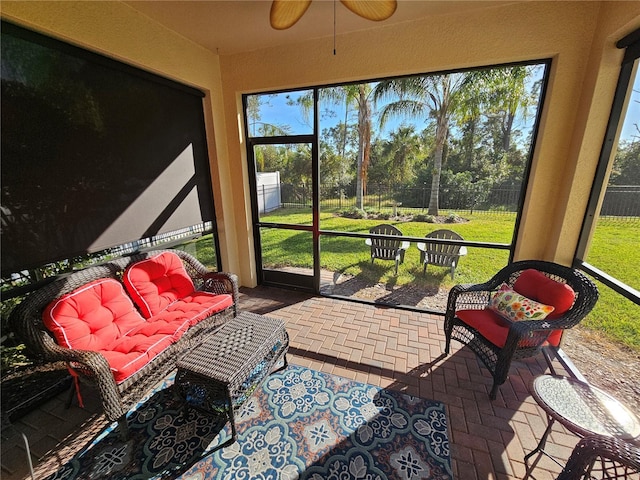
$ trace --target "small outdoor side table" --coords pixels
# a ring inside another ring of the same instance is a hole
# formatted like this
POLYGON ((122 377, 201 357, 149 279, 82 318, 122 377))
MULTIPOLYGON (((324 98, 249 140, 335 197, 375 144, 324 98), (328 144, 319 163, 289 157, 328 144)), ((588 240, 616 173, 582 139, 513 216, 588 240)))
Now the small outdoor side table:
POLYGON ((237 435, 234 415, 271 372, 287 367, 286 353, 288 349, 289 339, 282 320, 245 312, 236 317, 215 333, 205 338, 202 343, 177 362, 178 369, 175 384, 178 393, 184 400, 186 406, 196 408, 208 414, 226 415, 231 425, 232 437, 225 445, 235 442, 237 435))
MULTIPOLYGON (((543 450, 554 422, 558 421, 571 432, 581 437, 596 434, 617 438, 636 443, 640 438, 640 421, 634 413, 613 397, 598 388, 583 382, 567 377, 555 375, 543 375, 535 378, 531 384, 530 391, 533 397, 546 413, 548 420, 548 425, 536 449, 524 456, 525 466, 531 456, 539 451, 558 463, 554 458, 543 450)), ((532 471, 528 468, 527 475, 532 471)))

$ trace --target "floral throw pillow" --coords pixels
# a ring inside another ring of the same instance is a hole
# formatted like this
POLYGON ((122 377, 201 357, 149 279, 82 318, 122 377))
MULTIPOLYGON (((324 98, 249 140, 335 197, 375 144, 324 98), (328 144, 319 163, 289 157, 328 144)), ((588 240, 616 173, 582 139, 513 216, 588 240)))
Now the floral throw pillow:
POLYGON ((503 283, 497 292, 493 294, 490 300, 489 308, 511 321, 530 320, 541 320, 554 311, 554 307, 537 302, 521 295, 516 292, 507 284, 503 283))

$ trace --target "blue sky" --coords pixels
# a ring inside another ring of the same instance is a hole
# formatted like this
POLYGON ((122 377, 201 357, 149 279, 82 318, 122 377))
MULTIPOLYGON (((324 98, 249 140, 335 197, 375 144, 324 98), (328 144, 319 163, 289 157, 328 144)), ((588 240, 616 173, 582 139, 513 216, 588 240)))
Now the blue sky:
MULTIPOLYGON (((290 134, 312 134, 312 128, 309 122, 304 119, 299 107, 287 105, 287 98, 296 98, 306 92, 291 92, 270 96, 268 104, 263 104, 260 110, 262 122, 281 126, 286 124, 290 129, 290 134)), ((634 136, 638 137, 640 134, 636 128, 636 124, 640 129, 640 75, 637 74, 629 103, 620 139, 622 141, 630 141, 634 136)), ((344 120, 345 111, 343 106, 327 105, 336 114, 330 118, 322 113, 321 118, 320 129, 331 127, 344 120)), ((383 137, 386 133, 397 129, 400 124, 409 122, 402 119, 394 119, 387 124, 382 132, 383 137)), ((521 120, 518 127, 523 130, 530 129, 533 118, 525 123, 521 120)), ((415 124, 417 133, 425 127, 425 122, 414 120, 410 123, 415 124)), ((374 122, 374 128, 378 131, 379 125, 375 117, 374 122)), ((351 117, 350 121, 356 121, 351 117)))
MULTIPOLYGON (((312 126, 310 121, 304 119, 299 107, 287 105, 287 98, 294 99, 304 94, 306 92, 292 92, 269 96, 268 103, 261 106, 260 113, 260 122, 280 126, 286 125, 289 129, 289 134, 312 134, 312 126)), ((389 120, 385 125, 384 129, 380 130, 378 118, 376 114, 373 119, 373 127, 379 137, 388 137, 389 132, 396 131, 401 124, 414 124, 417 134, 425 128, 427 122, 416 119, 396 118, 389 120)), ((334 126, 345 119, 345 105, 334 105, 325 103, 322 107, 320 122, 320 131, 334 126), (331 110, 332 115, 327 115, 327 110, 331 110)), ((534 118, 529 118, 526 122, 521 118, 517 121, 517 128, 527 130, 531 128, 534 118)), ((357 122, 356 111, 351 109, 349 123, 353 124, 357 122)))
POLYGON ((627 111, 620 137, 621 141, 626 140, 630 140, 635 136, 640 138, 640 133, 636 128, 637 125, 640 129, 640 75, 636 75, 632 93, 628 104, 627 111))

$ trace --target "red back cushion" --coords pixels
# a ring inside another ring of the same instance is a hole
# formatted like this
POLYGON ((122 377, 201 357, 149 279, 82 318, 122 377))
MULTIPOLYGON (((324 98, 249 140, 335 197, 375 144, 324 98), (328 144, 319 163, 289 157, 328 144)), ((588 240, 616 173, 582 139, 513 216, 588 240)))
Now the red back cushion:
POLYGON ((126 270, 123 279, 126 288, 134 302, 138 305, 143 316, 148 318, 162 311, 169 305, 175 301, 191 294, 195 289, 193 282, 187 273, 179 256, 171 252, 164 252, 151 258, 143 260, 132 265, 126 270))
POLYGON ((535 269, 529 269, 522 272, 514 284, 514 290, 524 296, 544 304, 549 305, 554 307, 554 311, 546 317, 549 319, 559 318, 570 309, 574 302, 575 298, 575 292, 569 285, 561 283, 551 279, 535 269))
POLYGON ((128 332, 147 322, 140 315, 120 283, 113 278, 96 280, 85 285, 70 293, 63 296, 49 304, 43 314, 43 321, 45 325, 53 334, 60 345, 70 348, 96 351, 107 348, 128 332))

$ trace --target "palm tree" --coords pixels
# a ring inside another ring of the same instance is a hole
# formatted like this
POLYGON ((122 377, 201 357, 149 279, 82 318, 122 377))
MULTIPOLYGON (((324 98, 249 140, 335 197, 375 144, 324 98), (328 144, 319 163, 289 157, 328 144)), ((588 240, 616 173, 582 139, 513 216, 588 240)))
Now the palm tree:
MULTIPOLYGON (((358 144, 356 184, 356 206, 361 209, 363 208, 367 185, 367 174, 370 162, 371 147, 372 109, 371 95, 373 90, 370 84, 352 84, 328 88, 320 90, 320 96, 336 104, 345 103, 345 127, 347 124, 349 108, 354 107, 358 113, 358 122, 357 126, 358 134, 358 144)), ((343 147, 343 153, 346 143, 346 127, 345 129, 343 147)))
POLYGON ((380 113, 380 122, 383 127, 388 120, 394 117, 424 118, 433 117, 436 123, 434 161, 432 176, 431 192, 429 201, 428 214, 437 216, 439 212, 439 190, 444 148, 447 140, 450 119, 454 111, 458 108, 462 90, 470 83, 470 73, 453 73, 444 75, 407 77, 382 81, 374 88, 374 100, 376 104, 382 101, 390 101, 382 109, 380 113))
POLYGON ((432 180, 428 211, 429 215, 439 215, 439 191, 444 149, 448 137, 450 121, 455 117, 462 121, 471 122, 472 126, 481 113, 497 116, 501 119, 502 147, 505 152, 509 150, 514 120, 519 108, 526 109, 530 104, 530 98, 527 94, 526 80, 530 72, 529 67, 523 66, 507 67, 431 76, 419 76, 386 80, 379 83, 374 90, 374 101, 391 100, 381 111, 380 121, 382 126, 392 117, 428 118, 433 116, 436 125, 435 132, 434 163, 432 173, 432 180))
POLYGON ((414 125, 401 125, 398 130, 390 133, 390 139, 383 142, 382 155, 388 160, 385 162, 387 173, 387 178, 395 183, 399 183, 403 181, 408 181, 412 178, 413 174, 411 170, 422 148, 422 139, 416 134, 414 125))
MULTIPOLYGON (((372 109, 371 98, 372 88, 370 84, 351 84, 321 89, 319 93, 320 98, 327 100, 335 105, 345 103, 345 123, 344 136, 342 144, 342 154, 344 154, 347 140, 347 125, 350 108, 354 107, 358 113, 358 146, 356 184, 356 204, 357 208, 363 208, 364 204, 363 200, 366 193, 366 180, 370 159, 371 145, 372 109)), ((312 105, 308 95, 300 97, 297 101, 306 117, 312 112, 312 105)))
POLYGON ((363 202, 367 187, 367 173, 370 162, 371 144, 371 110, 370 96, 372 89, 369 84, 358 84, 356 101, 358 106, 358 135, 359 139, 358 148, 358 158, 356 194, 356 203, 359 209, 364 207, 363 202))

